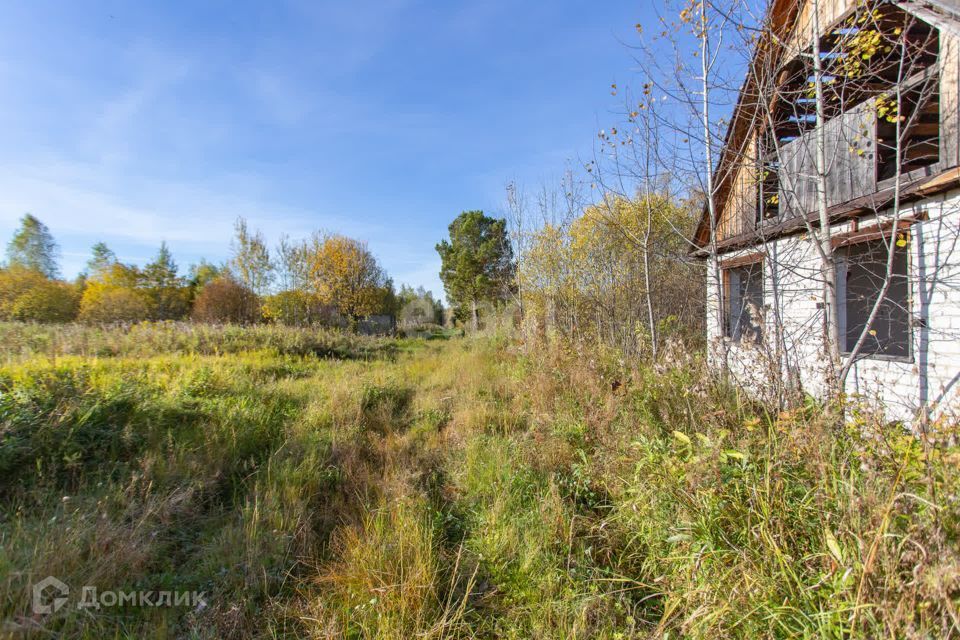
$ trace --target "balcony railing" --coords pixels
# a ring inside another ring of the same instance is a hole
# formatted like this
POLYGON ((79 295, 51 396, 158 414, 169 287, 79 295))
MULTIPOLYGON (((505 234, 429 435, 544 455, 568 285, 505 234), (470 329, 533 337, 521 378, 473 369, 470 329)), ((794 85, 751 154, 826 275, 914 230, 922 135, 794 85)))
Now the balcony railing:
MULTIPOLYGON (((874 194, 892 185, 898 175, 901 183, 935 171, 939 164, 940 116, 938 82, 937 76, 925 73, 904 83, 900 99, 900 107, 891 110, 892 96, 888 94, 867 99, 849 110, 827 121, 823 126, 824 151, 827 165, 826 202, 828 208, 874 194), (899 137, 900 162, 897 166, 896 146, 899 137), (901 118, 898 131, 897 117, 901 118)), ((813 128, 795 139, 780 146, 779 154, 772 154, 767 164, 777 176, 775 206, 769 206, 770 201, 760 203, 765 209, 757 221, 781 222, 787 219, 809 214, 817 210, 817 182, 816 157, 818 140, 817 129, 813 128)))
MULTIPOLYGON (((823 126, 824 151, 827 163, 826 199, 828 208, 877 191, 877 106, 875 98, 868 100, 826 122, 823 126)), ((815 128, 781 146, 779 157, 778 219, 782 219, 809 213, 817 209, 817 173, 816 168, 817 132, 815 128)))

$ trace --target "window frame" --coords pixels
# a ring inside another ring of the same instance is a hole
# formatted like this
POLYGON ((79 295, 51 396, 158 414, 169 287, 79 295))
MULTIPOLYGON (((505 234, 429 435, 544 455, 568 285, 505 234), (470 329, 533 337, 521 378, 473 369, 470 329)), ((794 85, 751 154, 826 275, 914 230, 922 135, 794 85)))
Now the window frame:
POLYGON ((763 345, 766 337, 765 317, 761 316, 757 335, 755 340, 745 340, 742 329, 735 337, 733 329, 732 319, 731 272, 752 268, 759 268, 760 282, 760 303, 759 307, 762 312, 766 310, 766 275, 764 267, 764 253, 753 253, 723 261, 720 265, 724 298, 721 310, 723 321, 723 339, 729 342, 739 344, 746 343, 758 345, 763 345))
POLYGON ((906 354, 893 354, 877 353, 861 350, 856 356, 857 360, 871 359, 875 360, 910 363, 914 362, 914 338, 915 320, 913 310, 914 293, 911 272, 913 240, 915 236, 911 227, 918 221, 917 217, 900 218, 895 229, 892 221, 873 225, 863 229, 855 229, 849 233, 836 236, 832 241, 836 268, 839 328, 837 332, 840 352, 842 356, 849 356, 853 345, 847 345, 847 256, 851 248, 873 243, 878 243, 883 250, 887 250, 886 241, 895 242, 894 238, 903 233, 907 238, 907 246, 902 249, 904 253, 904 275, 906 286, 906 299, 904 305, 906 317, 906 354))

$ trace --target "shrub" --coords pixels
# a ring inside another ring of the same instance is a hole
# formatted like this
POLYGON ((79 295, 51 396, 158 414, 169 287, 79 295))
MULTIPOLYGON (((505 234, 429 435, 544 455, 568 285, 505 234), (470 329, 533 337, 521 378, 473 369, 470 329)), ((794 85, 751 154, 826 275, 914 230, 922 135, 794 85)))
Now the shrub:
POLYGON ((190 289, 186 287, 170 286, 172 287, 159 287, 147 288, 144 292, 149 305, 150 319, 161 320, 175 320, 182 319, 190 313, 190 289))
POLYGON ((10 318, 22 321, 49 322, 67 322, 76 318, 79 310, 79 296, 76 288, 62 282, 46 281, 30 289, 15 299, 10 309, 10 318))
POLYGON ((13 306, 17 298, 24 294, 32 288, 38 286, 47 280, 41 273, 20 267, 12 267, 0 270, 0 314, 5 318, 10 318, 13 306))
POLYGON ((218 323, 236 323, 245 324, 257 322, 261 319, 260 301, 258 296, 250 289, 228 277, 219 277, 206 285, 196 299, 193 310, 193 318, 198 321, 218 323))
POLYGON ((333 309, 322 304, 316 296, 301 290, 291 290, 278 293, 265 298, 263 304, 263 314, 265 319, 289 326, 307 326, 316 324, 333 325, 336 321, 333 309))
POLYGON ((85 322, 92 323, 125 322, 135 322, 144 320, 149 318, 150 312, 149 306, 141 292, 128 288, 92 283, 86 289, 80 303, 80 319, 85 322))
POLYGON ((63 282, 49 279, 38 271, 15 266, 0 271, 0 318, 26 321, 47 322, 62 322, 71 320, 77 316, 78 296, 75 288, 63 282))

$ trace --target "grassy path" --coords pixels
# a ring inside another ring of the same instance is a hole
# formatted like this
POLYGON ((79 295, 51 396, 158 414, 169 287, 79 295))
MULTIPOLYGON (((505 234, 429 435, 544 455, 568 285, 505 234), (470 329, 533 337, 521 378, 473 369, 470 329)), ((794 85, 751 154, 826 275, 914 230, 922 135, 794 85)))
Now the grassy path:
POLYGON ((695 361, 664 372, 630 368, 609 354, 556 350, 527 357, 504 338, 398 342, 387 348, 338 344, 334 360, 325 344, 245 334, 235 349, 209 339, 204 349, 189 351, 179 342, 130 358, 131 343, 104 357, 26 355, 0 368, 0 613, 7 635, 75 638, 425 638, 868 637, 906 630, 947 638, 958 592, 956 505, 923 506, 958 492, 947 449, 934 467, 915 440, 885 433, 883 447, 848 434, 826 433, 812 410, 768 415, 705 379, 695 361), (206 604, 191 607, 77 606, 83 585, 124 592, 203 591, 206 604), (50 616, 31 613, 30 585, 51 574, 72 587, 68 605, 50 616))

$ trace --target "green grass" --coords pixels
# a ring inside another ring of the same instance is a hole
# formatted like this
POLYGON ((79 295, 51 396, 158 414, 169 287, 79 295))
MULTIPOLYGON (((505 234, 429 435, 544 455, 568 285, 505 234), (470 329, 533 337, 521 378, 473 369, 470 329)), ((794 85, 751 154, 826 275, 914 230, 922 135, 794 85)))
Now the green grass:
POLYGON ((121 329, 3 325, 5 363, 0 372, 0 635, 75 638, 510 638, 947 637, 960 635, 960 486, 955 424, 944 423, 925 441, 859 416, 844 429, 830 423, 813 406, 779 414, 748 402, 711 378, 697 358, 657 372, 600 352, 553 346, 522 350, 506 335, 444 340, 390 340, 302 330, 138 324, 133 335, 121 329), (76 608, 81 585, 119 591, 203 591, 207 606, 76 608), (50 574, 74 588, 68 606, 49 616, 31 613, 30 586, 50 574))

